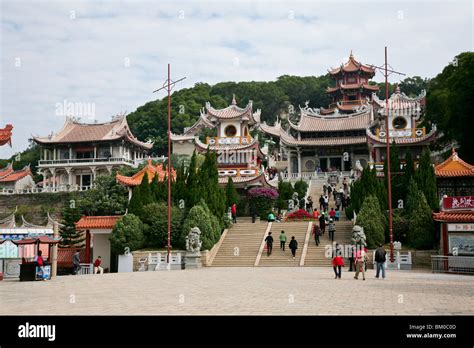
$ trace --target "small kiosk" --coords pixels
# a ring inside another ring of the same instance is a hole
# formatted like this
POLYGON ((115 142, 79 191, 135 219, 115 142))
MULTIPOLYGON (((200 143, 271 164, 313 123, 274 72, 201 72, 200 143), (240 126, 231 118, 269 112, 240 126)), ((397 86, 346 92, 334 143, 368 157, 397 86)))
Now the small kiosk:
POLYGON ((54 239, 47 236, 41 236, 39 237, 31 237, 18 240, 12 242, 17 245, 20 251, 20 255, 24 255, 22 258, 22 262, 20 265, 20 276, 19 274, 20 281, 30 281, 47 279, 51 279, 51 247, 56 244, 59 243, 60 239, 54 239), (37 275, 41 273, 34 260, 38 255, 38 251, 43 249, 42 245, 47 245, 47 256, 43 263, 43 274, 39 276, 37 275), (33 259, 25 257, 30 246, 33 246, 34 250, 34 255, 33 259))

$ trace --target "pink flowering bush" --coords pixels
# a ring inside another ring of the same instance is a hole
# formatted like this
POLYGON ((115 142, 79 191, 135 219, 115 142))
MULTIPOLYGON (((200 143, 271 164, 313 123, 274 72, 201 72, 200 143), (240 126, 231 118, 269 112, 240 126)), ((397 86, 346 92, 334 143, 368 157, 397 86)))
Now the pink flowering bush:
POLYGON ((277 190, 270 188, 262 188, 253 188, 248 191, 248 197, 250 206, 254 205, 258 214, 262 220, 266 219, 267 214, 271 211, 273 207, 275 202, 279 196, 277 190))

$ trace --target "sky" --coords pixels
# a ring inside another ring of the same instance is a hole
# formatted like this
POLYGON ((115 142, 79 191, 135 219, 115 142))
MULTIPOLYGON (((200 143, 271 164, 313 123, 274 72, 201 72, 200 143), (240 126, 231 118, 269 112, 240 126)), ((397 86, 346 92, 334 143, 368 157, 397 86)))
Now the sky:
MULTIPOLYGON (((0 146, 0 158, 6 158, 25 149, 32 135, 46 136, 61 129, 67 114, 79 116, 86 122, 107 122, 114 115, 131 112, 146 102, 166 96, 164 90, 156 95, 151 92, 162 86, 167 77, 167 63, 171 64, 172 80, 187 77, 175 89, 191 87, 198 82, 215 83, 225 81, 271 81, 282 75, 318 76, 346 61, 351 50, 357 60, 367 64, 383 65, 384 61, 384 47, 388 45, 389 63, 392 68, 409 76, 434 77, 461 52, 473 51, 473 2, 469 0, 437 1, 142 1, 66 1, 0 0, 0 127, 13 123, 13 147, 0 146)), ((389 80, 394 83, 404 77, 392 75, 389 80)), ((378 72, 374 81, 383 81, 383 76, 378 72)))

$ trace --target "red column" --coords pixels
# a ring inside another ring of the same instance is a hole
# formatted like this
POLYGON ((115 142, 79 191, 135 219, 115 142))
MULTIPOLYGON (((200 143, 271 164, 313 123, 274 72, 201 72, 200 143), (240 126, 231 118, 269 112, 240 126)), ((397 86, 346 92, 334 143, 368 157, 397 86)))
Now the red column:
POLYGON ((449 249, 448 238, 447 223, 442 223, 442 235, 443 245, 443 249, 442 251, 444 256, 448 256, 449 249))
POLYGON ((91 248, 91 239, 90 230, 87 230, 86 233, 86 252, 85 259, 86 263, 90 263, 91 259, 91 252, 90 254, 91 248))

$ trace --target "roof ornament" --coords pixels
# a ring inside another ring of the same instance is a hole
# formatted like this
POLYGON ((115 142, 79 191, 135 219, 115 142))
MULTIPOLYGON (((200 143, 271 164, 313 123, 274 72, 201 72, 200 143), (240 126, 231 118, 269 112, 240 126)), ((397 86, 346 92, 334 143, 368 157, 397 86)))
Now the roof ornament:
POLYGON ((396 94, 400 94, 400 88, 399 83, 397 83, 396 90, 396 94))
POLYGON ((349 59, 350 57, 350 59, 354 59, 353 53, 351 48, 349 59))
POLYGON ((231 105, 237 105, 236 98, 235 99, 235 94, 233 94, 233 96, 232 100, 231 105))
POLYGON ((457 153, 454 147, 452 149, 452 156, 454 161, 458 161, 459 158, 457 153))

